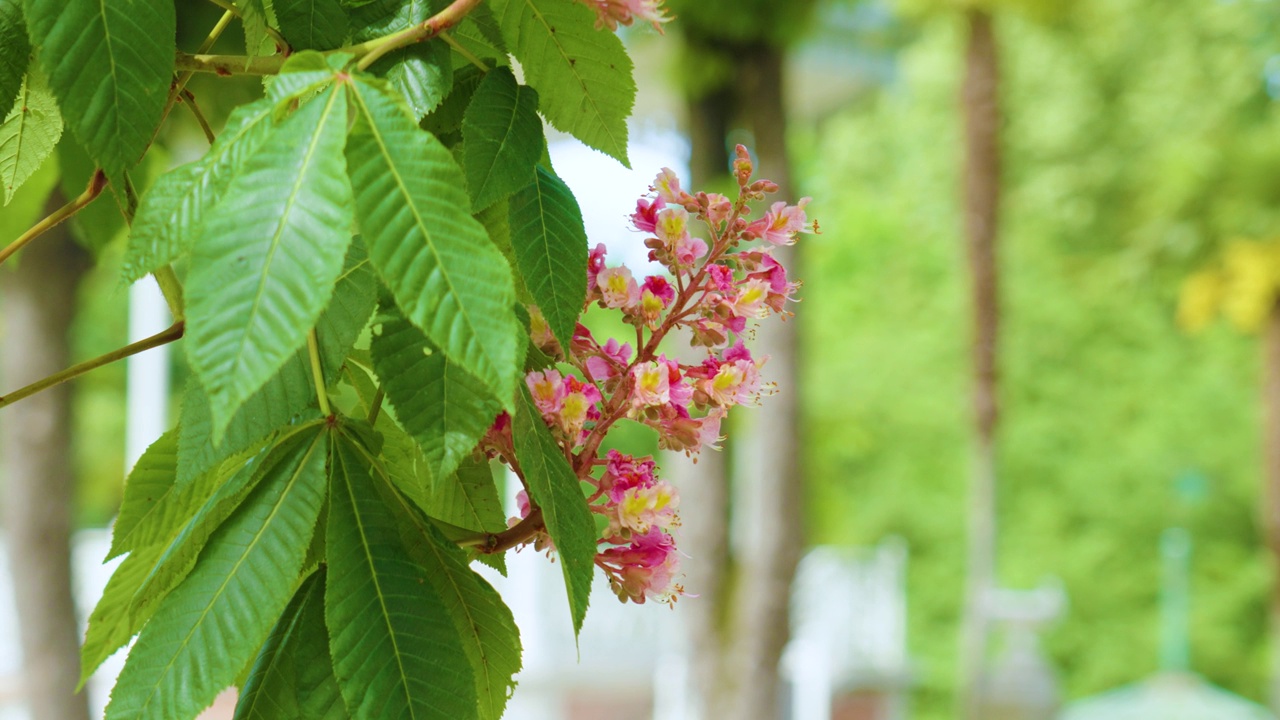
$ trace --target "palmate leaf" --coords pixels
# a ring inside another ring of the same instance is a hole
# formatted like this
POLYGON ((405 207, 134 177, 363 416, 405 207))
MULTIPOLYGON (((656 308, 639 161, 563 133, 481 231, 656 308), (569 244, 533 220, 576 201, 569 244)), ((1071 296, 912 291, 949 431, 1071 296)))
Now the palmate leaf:
POLYGON ((265 98, 236 108, 228 119, 225 128, 203 158, 167 172, 143 195, 129 238, 125 257, 122 263, 122 281, 128 284, 177 259, 189 251, 192 237, 197 233, 206 214, 224 194, 232 179, 243 167, 246 159, 257 151, 273 127, 274 103, 265 98))
POLYGON ((432 136, 416 127, 402 108, 375 86, 357 79, 351 86, 359 120, 347 142, 347 156, 353 186, 357 189, 356 210, 372 263, 384 280, 407 318, 426 333, 446 357, 477 377, 506 406, 511 405, 522 340, 511 308, 514 295, 510 269, 479 223, 471 217, 461 173, 445 148, 432 136))
POLYGON ((213 439, 217 443, 235 412, 301 347, 332 294, 352 233, 351 187, 346 176, 342 148, 346 125, 346 95, 338 86, 307 103, 276 127, 231 183, 223 199, 209 212, 193 247, 193 259, 187 282, 187 347, 189 360, 209 399, 213 439))
POLYGON ((294 50, 328 50, 342 46, 348 30, 346 13, 338 0, 272 0, 281 33, 294 50))
POLYGON ((526 185, 543 150, 544 141, 541 122, 537 115, 537 93, 530 88, 519 85, 508 67, 498 67, 486 74, 467 109, 462 124, 464 147, 464 169, 474 209, 483 209, 526 185))
POLYGON ((299 588, 275 626, 255 661, 232 720, 347 720, 348 716, 338 688, 328 647, 328 633, 324 623, 324 592, 326 571, 322 568, 308 577, 299 588))
POLYGON ((424 510, 432 517, 469 530, 495 533, 506 529, 506 518, 487 458, 468 456, 451 475, 433 478, 424 510))
POLYGON ((565 581, 575 635, 579 632, 587 610, 594 571, 594 561, 597 549, 595 524, 586 502, 578 479, 546 425, 527 388, 521 386, 522 401, 513 417, 513 438, 517 457, 532 500, 541 508, 547 531, 556 547, 565 581))
POLYGON ((239 9, 246 43, 246 54, 249 59, 259 56, 271 54, 276 50, 267 31, 268 27, 273 25, 274 18, 270 8, 270 0, 240 0, 236 4, 239 9))
POLYGON ((39 60, 69 127, 97 164, 112 178, 133 166, 142 157, 160 120, 174 68, 176 25, 174 3, 169 0, 23 0, 23 10, 32 42, 39 50, 39 60))
POLYGON ((89 627, 82 650, 82 684, 103 661, 137 634, 154 613, 160 603, 190 572, 209 537, 234 510, 260 479, 259 466, 250 455, 235 458, 176 492, 172 489, 158 502, 165 505, 146 517, 164 523, 164 531, 153 544, 142 545, 140 535, 136 536, 130 553, 116 570, 89 619, 89 627))
POLYGON ((218 693, 231 684, 265 639, 291 597, 325 497, 325 440, 329 434, 325 428, 313 428, 275 449, 264 463, 264 478, 246 500, 211 537, 192 573, 167 597, 139 637, 114 688, 106 716, 109 720, 190 718, 209 705, 218 693))
MULTIPOLYGON (((315 414, 317 399, 307 349, 301 348, 234 414, 221 441, 214 443, 208 399, 197 381, 190 380, 183 401, 178 452, 178 482, 185 483, 226 458, 262 440, 282 426, 315 414)), ((322 369, 328 387, 337 381, 341 367, 372 313, 376 302, 377 280, 361 243, 353 242, 348 250, 343 272, 335 285, 333 296, 316 324, 322 369)))
POLYGON ((22 13, 20 0, 0 0, 0 48, 4 49, 0 54, 0 118, 7 117, 14 104, 28 67, 31 50, 22 13))
POLYGON ((586 144, 615 158, 628 168, 626 120, 634 106, 636 86, 632 76, 633 65, 621 42, 614 33, 596 30, 594 13, 582 3, 559 0, 494 0, 493 8, 505 41, 525 70, 527 82, 539 92, 541 111, 553 126, 576 137, 586 144))
POLYGON ((397 506, 402 538, 412 557, 423 568, 454 624, 474 673, 480 720, 498 720, 502 715, 515 684, 513 676, 520 671, 522 649, 518 630, 511 612, 494 589, 481 577, 469 568, 466 555, 458 546, 448 540, 424 517, 401 498, 390 492, 383 495, 397 506))
POLYGON ((571 191, 560 179, 540 165, 535 171, 533 182, 510 199, 511 239, 519 273, 562 348, 568 348, 586 297, 587 238, 580 209, 571 191))
POLYGON ((419 444, 433 475, 439 477, 452 473, 464 457, 469 454, 502 409, 501 404, 486 386, 439 350, 394 308, 384 307, 378 317, 381 321, 381 332, 375 332, 371 340, 373 363, 387 398, 402 426, 419 444))
POLYGON ((33 67, 23 80, 14 102, 0 126, 0 184, 4 185, 5 206, 11 201, 14 193, 43 163, 53 151, 62 133, 63 125, 56 101, 38 70, 33 67))
POLYGON ((463 720, 478 718, 475 683, 457 631, 427 572, 411 560, 399 535, 397 520, 374 487, 371 458, 350 437, 336 436, 330 447, 330 505, 327 534, 328 573, 325 597, 325 615, 336 676, 350 714, 358 720, 385 718, 463 720))

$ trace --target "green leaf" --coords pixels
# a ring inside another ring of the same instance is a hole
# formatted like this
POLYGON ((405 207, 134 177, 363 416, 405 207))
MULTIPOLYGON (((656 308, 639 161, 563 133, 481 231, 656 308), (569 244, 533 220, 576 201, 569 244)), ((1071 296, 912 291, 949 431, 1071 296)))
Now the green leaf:
POLYGON ((271 627, 291 598, 325 495, 325 428, 316 428, 277 448, 265 462, 264 479, 240 508, 211 537, 194 570, 167 598, 140 635, 115 686, 106 716, 110 720, 191 718, 206 707, 232 682, 270 633, 271 627))
POLYGON ((575 635, 580 631, 588 606, 597 547, 595 523, 588 508, 577 477, 558 444, 545 424, 527 388, 521 386, 522 403, 513 417, 513 437, 516 453, 531 499, 542 511, 547 531, 556 547, 565 581, 575 635))
POLYGON ((485 208, 526 185, 541 154, 544 141, 541 122, 537 114, 537 94, 532 89, 519 85, 508 67, 499 67, 489 72, 479 86, 465 114, 462 126, 464 142, 464 168, 474 209, 485 208))
POLYGON ((312 96, 335 84, 339 79, 338 75, 353 57, 350 53, 338 52, 323 54, 312 49, 292 54, 284 63, 279 74, 270 79, 266 95, 280 107, 294 101, 303 101, 310 100, 312 96))
POLYGON ((510 199, 511 236, 519 273, 563 349, 570 347, 574 330, 586 298, 586 271, 588 252, 588 242, 580 209, 570 189, 555 175, 540 166, 535 171, 533 182, 510 199))
POLYGON ((386 397, 403 427, 419 444, 433 474, 438 477, 452 473, 464 457, 469 454, 503 408, 485 385, 438 350, 422 333, 392 308, 384 308, 380 316, 382 330, 371 337, 371 348, 375 370, 381 380, 386 397))
POLYGON ((331 447, 330 509, 327 536, 329 569, 325 597, 325 616, 335 670, 348 709, 354 718, 437 718, 447 720, 477 718, 476 686, 459 635, 427 572, 411 560, 399 535, 397 520, 374 487, 370 461, 364 450, 347 437, 335 437, 331 447))
POLYGON ((522 649, 518 630, 510 610, 490 584, 468 567, 466 554, 398 496, 401 535, 413 558, 424 570, 434 590, 440 597, 455 627, 474 673, 480 720, 500 720, 515 684, 513 676, 520 671, 522 649))
POLYGON ((122 263, 122 281, 129 284, 151 272, 178 259, 189 251, 192 237, 198 233, 205 216, 226 191, 234 176, 243 169, 246 159, 258 150, 272 129, 274 103, 266 98, 239 107, 231 114, 223 131, 203 158, 165 173, 142 197, 129 239, 125 258, 122 263))
POLYGON ((174 3, 169 0, 24 0, 23 7, 32 44, 39 49, 38 58, 69 127, 91 156, 112 178, 136 164, 144 153, 161 118, 174 67, 176 25, 174 3))
POLYGON ((439 106, 420 121, 420 127, 438 137, 460 131, 465 113, 476 91, 486 74, 473 66, 467 66, 454 71, 453 86, 443 102, 439 106))
POLYGON ((496 533, 506 529, 506 518, 492 473, 488 459, 483 457, 467 456, 455 472, 447 476, 438 476, 433 479, 425 510, 430 516, 460 527, 479 532, 496 533))
POLYGON ((259 56, 274 54, 276 48, 267 31, 268 26, 273 26, 273 15, 270 9, 271 3, 267 0, 240 0, 236 4, 239 9, 246 42, 246 54, 249 59, 259 56))
POLYGON ((160 542, 183 518, 175 512, 172 504, 163 502, 174 486, 177 468, 177 443, 178 433, 175 429, 167 432, 152 444, 137 461, 127 479, 120 511, 112 529, 112 543, 106 559, 111 559, 123 553, 160 542))
POLYGON ((635 101, 636 86, 632 76, 632 64, 621 42, 614 33, 596 30, 594 13, 582 3, 559 0, 494 0, 493 7, 505 40, 525 70, 527 83, 538 90, 542 112, 553 126, 576 137, 586 144, 615 158, 628 168, 626 123, 635 101))
POLYGON ((0 126, 0 182, 4 186, 6 206, 12 200, 14 193, 44 162, 53 151, 62 133, 63 125, 56 101, 39 72, 34 69, 23 80, 14 102, 0 126))
POLYGON ((116 570, 89 619, 89 626, 82 652, 82 683, 107 658, 137 633, 155 612, 160 603, 190 572, 209 537, 234 510, 252 489, 259 478, 259 464, 239 457, 176 492, 172 492, 160 501, 173 509, 156 516, 180 518, 181 526, 171 529, 158 543, 141 546, 132 552, 116 570))
POLYGON ((28 69, 31 50, 19 0, 0 0, 0 48, 5 48, 0 54, 0 117, 7 117, 14 103, 28 69))
MULTIPOLYGON (((431 41, 416 44, 393 51, 377 61, 368 69, 371 73, 385 79, 406 99, 417 120, 437 107, 449 92, 453 82, 450 48, 441 41, 431 41)), ((360 42, 384 36, 423 22, 432 16, 436 9, 429 0, 380 0, 366 5, 353 12, 352 23, 357 29, 353 36, 353 42, 360 42)))
POLYGON ((372 261, 408 319, 425 332, 446 357, 479 378, 507 406, 514 392, 520 342, 518 325, 512 314, 513 288, 510 270, 477 221, 471 217, 461 173, 447 151, 433 136, 420 130, 396 104, 371 85, 358 80, 351 85, 359 119, 348 141, 347 152, 353 187, 357 188, 356 211, 372 261))
POLYGON ((348 31, 346 14, 338 0, 271 0, 278 19, 281 33, 294 49, 328 50, 340 47, 343 43, 348 31))
MULTIPOLYGON (((190 381, 183 401, 178 452, 178 483, 185 483, 224 459, 257 443, 282 426, 315 414, 304 412, 318 404, 308 353, 304 347, 297 351, 274 376, 249 398, 233 417, 220 443, 214 443, 208 400, 198 382, 190 381)), ((343 272, 336 284, 329 305, 316 323, 321 363, 327 387, 337 381, 342 364, 372 314, 376 299, 377 280, 361 243, 353 242, 348 250, 343 272)))
MULTIPOLYGON (((492 61, 492 65, 501 65, 506 63, 508 53, 499 28, 491 10, 487 5, 481 4, 471 11, 451 32, 451 37, 459 44, 474 56, 492 61)), ((458 53, 454 53, 455 72, 462 67, 474 67, 469 59, 458 53)))
POLYGON ((193 259, 187 280, 187 355, 209 398, 214 440, 218 442, 235 412, 302 346, 333 292, 351 236, 351 191, 341 150, 346 128, 346 94, 337 86, 281 123, 233 180, 224 198, 209 213, 193 248, 193 259))
POLYGON ((255 662, 236 708, 233 720, 346 720, 348 716, 338 688, 328 647, 328 633, 324 623, 324 603, 325 571, 322 567, 302 583, 272 631, 255 662))

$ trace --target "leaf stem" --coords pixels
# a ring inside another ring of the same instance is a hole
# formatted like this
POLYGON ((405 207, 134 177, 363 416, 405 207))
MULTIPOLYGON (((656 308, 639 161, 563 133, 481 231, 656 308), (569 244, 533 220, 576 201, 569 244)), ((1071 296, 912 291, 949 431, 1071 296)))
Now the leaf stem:
POLYGON ((367 418, 367 422, 372 426, 376 423, 384 397, 384 389, 379 385, 370 403, 370 407, 367 418))
POLYGON ((36 238, 74 215, 98 197, 107 184, 106 176, 101 170, 97 170, 91 177, 86 190, 79 196, 42 220, 28 230, 7 246, 0 250, 0 265, 10 257, 36 238))
POLYGON ((216 136, 207 119, 199 108, 194 94, 188 89, 184 88, 181 93, 181 97, 184 104, 190 111, 195 118, 210 145, 215 142, 216 136))
POLYGON ((184 299, 184 294, 182 286, 171 264, 154 270, 153 274, 169 307, 172 317, 177 321, 181 321, 185 318, 184 299))
MULTIPOLYGON (((228 0, 210 0, 211 3, 225 9, 228 13, 243 20, 243 16, 241 10, 228 0)), ((289 46, 282 36, 273 28, 264 24, 265 33, 269 35, 279 48, 288 48, 289 46)))
POLYGON ((487 73, 490 69, 482 60, 472 53, 450 35, 442 32, 437 36, 442 40, 449 45, 465 59, 474 65, 480 70, 487 73))
POLYGON ((184 335, 185 322, 179 321, 162 332, 79 364, 26 386, 7 395, 0 396, 0 409, 32 395, 55 386, 103 366, 153 348, 176 341, 184 335))
POLYGON ((191 54, 178 52, 175 59, 175 68, 189 73, 206 72, 226 76, 242 74, 255 75, 271 75, 278 74, 286 59, 281 55, 248 57, 241 55, 225 55, 191 54))
POLYGON ((328 400, 318 346, 316 330, 312 328, 309 332, 307 337, 308 351, 320 409, 322 415, 328 417, 333 414, 328 400))

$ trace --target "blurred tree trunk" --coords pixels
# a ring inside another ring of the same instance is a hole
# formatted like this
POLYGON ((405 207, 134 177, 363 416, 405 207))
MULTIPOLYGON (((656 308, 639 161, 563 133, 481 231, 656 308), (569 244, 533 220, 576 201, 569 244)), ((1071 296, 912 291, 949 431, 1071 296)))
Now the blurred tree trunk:
POLYGON ((967 12, 968 31, 965 70, 961 101, 964 124, 963 214, 972 294, 973 324, 973 408, 975 428, 975 450, 970 492, 969 539, 965 605, 961 640, 961 674, 960 701, 963 718, 981 720, 981 681, 989 630, 984 598, 995 579, 996 527, 996 434, 998 414, 997 374, 998 302, 997 241, 1001 170, 1000 149, 999 58, 992 17, 988 11, 975 9, 967 12))
MULTIPOLYGON (((782 389, 759 410, 734 410, 734 446, 742 449, 742 462, 735 464, 733 482, 740 490, 733 513, 740 513, 747 536, 733 540, 736 553, 730 556, 730 480, 724 452, 704 452, 695 466, 682 458, 668 458, 666 470, 675 474, 682 493, 683 540, 693 555, 685 565, 687 586, 700 596, 683 608, 689 625, 691 680, 697 699, 697 716, 703 720, 733 717, 737 720, 775 720, 780 715, 779 662, 789 636, 790 586, 803 541, 801 529, 802 494, 796 426, 799 386, 795 365, 795 323, 770 320, 759 327, 753 353, 770 357, 765 374, 782 389), (728 582, 727 568, 735 567, 735 582, 728 582)), ((783 88, 783 50, 765 42, 733 42, 703 37, 686 29, 688 42, 732 60, 733 70, 721 85, 688 99, 691 145, 691 189, 700 189, 727 175, 730 157, 727 136, 738 123, 753 132, 758 175, 780 183, 778 198, 794 201, 785 144, 786 127, 783 88)), ((776 256, 796 275, 791 248, 780 248, 776 256)))
MULTIPOLYGON (((752 496, 743 509, 747 534, 740 544, 744 557, 738 558, 739 578, 735 586, 732 640, 729 656, 736 666, 730 670, 736 685, 729 717, 742 720, 774 720, 780 716, 779 663, 789 636, 790 589, 802 547, 803 483, 798 438, 800 386, 796 360, 796 323, 770 319, 760 324, 753 353, 758 357, 769 356, 766 374, 781 390, 763 401, 764 407, 754 413, 738 439, 749 453, 736 477, 752 496)), ((758 177, 769 178, 780 185, 776 199, 796 201, 785 141, 784 50, 763 42, 749 46, 738 56, 743 115, 754 135, 758 177)), ((778 247, 775 255, 793 277, 801 276, 792 247, 778 247)))
POLYGON ((1264 407, 1264 482, 1261 514, 1265 538, 1271 554, 1273 573, 1270 609, 1271 658, 1269 700, 1272 710, 1280 713, 1280 297, 1271 308, 1263 341, 1263 394, 1262 403, 1264 407))
MULTIPOLYGON (((74 486, 70 447, 70 388, 63 384, 5 408, 0 415, 0 468, 4 481, 3 514, 20 630, 23 665, 22 685, 32 720, 88 720, 87 693, 74 693, 80 674, 78 624, 72 592, 70 541, 74 486)), ((64 223, 33 243, 0 276, 5 331, 0 367, 3 387, 15 389, 69 365, 69 330, 74 314, 77 287, 88 267, 86 253, 73 242, 64 223)), ((63 200, 56 192, 50 210, 63 200)))

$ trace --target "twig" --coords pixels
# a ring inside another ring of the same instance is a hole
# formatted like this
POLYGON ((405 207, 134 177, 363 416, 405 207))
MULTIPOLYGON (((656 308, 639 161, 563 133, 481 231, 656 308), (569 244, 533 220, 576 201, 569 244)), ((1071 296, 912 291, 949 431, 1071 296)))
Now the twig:
POLYGON ((465 59, 474 65, 480 70, 487 73, 490 69, 482 60, 472 53, 450 35, 442 32, 437 37, 449 45, 465 59))
POLYGON ((4 396, 0 396, 0 409, 42 391, 55 386, 103 366, 153 348, 176 341, 183 336, 185 325, 180 320, 164 331, 139 341, 79 364, 31 384, 4 396))
POLYGON ((106 175, 101 170, 97 170, 91 177, 86 190, 79 196, 36 224, 0 251, 0 264, 3 264, 6 260, 33 240, 62 222, 73 216, 99 196, 107 183, 106 175))
POLYGON ((181 93, 181 97, 184 103, 192 113, 203 132, 208 142, 212 145, 216 141, 216 136, 209 123, 198 106, 195 96, 190 90, 184 88, 181 93))

